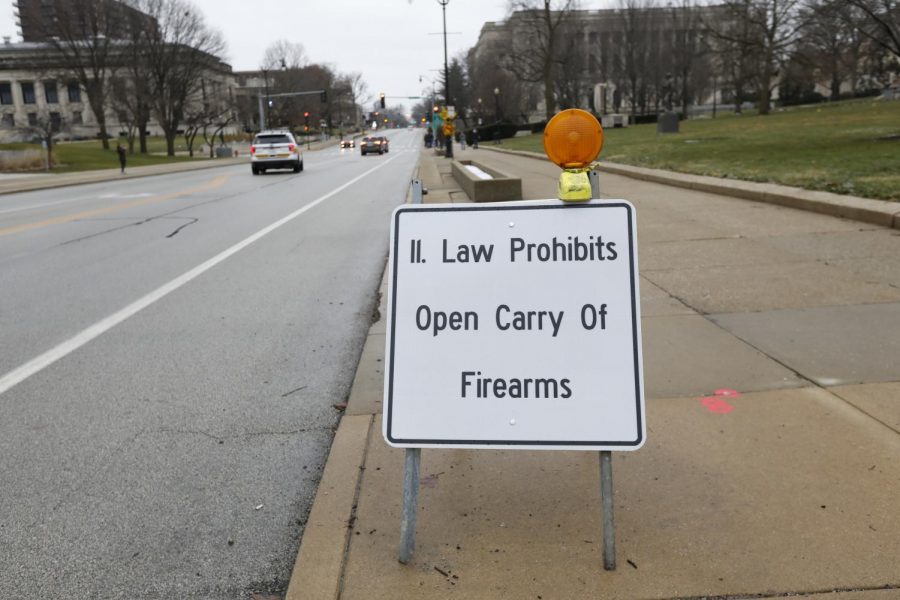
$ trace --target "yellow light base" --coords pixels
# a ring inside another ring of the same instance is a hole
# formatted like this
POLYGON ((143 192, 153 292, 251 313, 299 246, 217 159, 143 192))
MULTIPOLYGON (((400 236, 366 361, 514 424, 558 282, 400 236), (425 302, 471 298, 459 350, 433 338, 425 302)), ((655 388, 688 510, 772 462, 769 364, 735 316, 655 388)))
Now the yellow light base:
POLYGON ((565 201, 586 201, 592 199, 592 192, 590 180, 587 171, 582 169, 576 170, 564 170, 560 176, 558 190, 558 199, 565 201))

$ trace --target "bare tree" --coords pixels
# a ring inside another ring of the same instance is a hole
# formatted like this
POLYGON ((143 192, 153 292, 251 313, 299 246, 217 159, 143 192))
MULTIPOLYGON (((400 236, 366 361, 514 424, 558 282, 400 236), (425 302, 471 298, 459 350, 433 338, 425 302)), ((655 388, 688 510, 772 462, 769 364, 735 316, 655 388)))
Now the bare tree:
POLYGON ((41 109, 37 114, 33 124, 28 129, 38 137, 39 137, 46 148, 47 153, 46 157, 48 169, 52 168, 53 164, 52 155, 54 136, 63 130, 63 123, 61 117, 58 113, 52 113, 45 109, 41 109))
POLYGON ((862 48, 860 14, 856 8, 842 0, 810 0, 807 10, 808 27, 800 43, 797 57, 808 66, 812 66, 817 75, 828 80, 830 89, 830 100, 836 100, 840 98, 841 84, 848 79, 855 86, 862 48))
POLYGON ((280 69, 266 74, 271 94, 296 94, 304 92, 309 94, 276 97, 271 99, 271 104, 267 107, 270 125, 297 129, 306 124, 303 113, 308 112, 311 126, 322 120, 329 121, 335 100, 334 89, 338 84, 336 75, 330 66, 312 63, 298 68, 280 69), (320 93, 308 93, 325 91, 324 100, 320 93))
POLYGON ((141 155, 148 153, 147 136, 148 125, 152 116, 150 63, 147 56, 148 36, 156 30, 156 24, 145 15, 138 11, 140 4, 139 0, 128 0, 128 5, 135 10, 126 14, 126 28, 122 47, 118 55, 121 66, 112 81, 112 99, 113 107, 122 122, 127 124, 129 133, 129 151, 134 153, 134 137, 132 133, 136 132, 141 155))
POLYGON ((694 0, 679 0, 671 7, 672 21, 674 28, 670 42, 671 48, 671 61, 677 84, 682 106, 682 113, 687 119, 688 109, 694 95, 692 90, 693 72, 702 53, 700 34, 701 27, 698 12, 698 8, 694 0))
POLYGON ((614 75, 618 88, 624 90, 630 102, 632 115, 637 114, 639 105, 644 109, 647 104, 647 79, 650 56, 649 0, 620 0, 623 27, 621 33, 621 43, 616 46, 614 58, 614 75))
POLYGON ((859 9, 866 16, 866 21, 861 28, 861 33, 900 59, 900 0, 846 0, 847 3, 859 9))
POLYGON ((298 43, 290 42, 286 40, 278 40, 266 48, 261 65, 262 70, 291 69, 298 69, 306 66, 310 63, 307 59, 305 50, 302 44, 298 43))
POLYGON ((353 127, 359 127, 358 119, 360 111, 359 104, 367 102, 370 98, 367 92, 367 86, 360 73, 355 72, 337 76, 334 83, 334 91, 333 108, 337 110, 339 124, 343 133, 343 123, 352 123, 353 127))
POLYGON ((559 45, 557 64, 554 83, 557 97, 561 109, 579 107, 583 98, 587 97, 588 89, 588 81, 583 77, 588 65, 588 53, 581 42, 583 35, 571 35, 576 32, 570 30, 559 45))
POLYGON ((519 80, 542 84, 546 117, 549 121, 555 112, 556 107, 555 88, 555 73, 558 62, 562 34, 573 13, 578 7, 578 0, 510 0, 509 6, 510 20, 515 22, 511 50, 503 64, 504 68, 515 74, 519 80))
POLYGON ((204 140, 209 150, 209 157, 213 159, 215 142, 217 136, 224 144, 224 137, 222 133, 228 126, 236 120, 236 105, 232 93, 225 94, 223 87, 215 82, 210 82, 212 89, 204 89, 204 108, 206 113, 201 132, 204 140))
POLYGON ((92 111, 95 117, 104 149, 109 149, 105 109, 107 105, 108 85, 116 66, 117 39, 122 32, 124 12, 119 4, 110 0, 45 0, 24 4, 21 16, 23 27, 28 27, 47 42, 57 56, 62 68, 69 76, 73 76, 85 91, 92 111), (53 19, 45 18, 45 12, 49 7, 55 15, 53 19))
POLYGON ((115 77, 110 81, 111 97, 111 105, 118 118, 119 124, 125 127, 129 153, 134 153, 134 144, 135 138, 139 132, 140 127, 137 122, 135 103, 136 95, 133 90, 134 81, 130 78, 126 77, 115 77))
POLYGON ((725 0, 721 6, 726 14, 725 18, 711 27, 711 31, 720 38, 739 47, 742 55, 752 55, 754 59, 755 80, 757 85, 758 109, 760 114, 769 114, 771 107, 771 92, 777 84, 776 76, 788 58, 806 22, 800 11, 802 0, 725 0))
POLYGON ((224 52, 224 41, 219 33, 207 27, 201 14, 188 0, 134 0, 134 4, 157 21, 158 27, 147 33, 143 47, 148 69, 148 78, 153 111, 165 135, 168 156, 175 155, 175 139, 190 102, 196 101, 200 93, 203 72, 220 68, 219 56, 224 52))
POLYGON ((753 27, 749 20, 741 17, 741 11, 750 11, 751 3, 746 1, 739 5, 735 4, 727 5, 717 14, 703 21, 706 53, 711 59, 715 89, 717 77, 721 74, 725 85, 730 88, 734 101, 734 112, 740 115, 745 96, 754 84, 756 51, 754 45, 746 42, 753 36, 753 27))

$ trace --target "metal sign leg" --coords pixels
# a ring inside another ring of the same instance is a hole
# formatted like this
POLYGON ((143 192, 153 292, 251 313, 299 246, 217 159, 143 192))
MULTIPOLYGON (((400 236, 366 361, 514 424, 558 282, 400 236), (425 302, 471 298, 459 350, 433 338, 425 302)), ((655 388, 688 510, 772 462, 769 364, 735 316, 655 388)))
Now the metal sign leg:
POLYGON ((415 538, 418 494, 419 486, 419 472, 421 453, 421 448, 407 448, 405 455, 404 488, 400 532, 400 541, 398 559, 400 563, 407 564, 411 558, 415 548, 415 538))
POLYGON ((594 169, 588 173, 592 191, 592 199, 600 199, 599 175, 598 171, 594 169))
POLYGON ((615 532, 614 516, 613 514, 614 504, 612 480, 611 451, 600 451, 600 478, 603 536, 603 553, 604 569, 610 571, 616 569, 615 532))
POLYGON ((412 191, 412 200, 411 198, 413 204, 423 204, 424 186, 422 180, 418 179, 414 179, 411 183, 412 191))

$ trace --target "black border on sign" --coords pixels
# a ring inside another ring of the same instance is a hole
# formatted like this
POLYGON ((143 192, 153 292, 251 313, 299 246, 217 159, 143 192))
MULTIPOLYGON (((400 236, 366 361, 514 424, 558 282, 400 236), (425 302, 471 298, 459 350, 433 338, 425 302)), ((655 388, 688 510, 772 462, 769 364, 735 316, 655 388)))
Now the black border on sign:
POLYGON ((458 446, 491 445, 511 447, 515 446, 624 447, 638 447, 643 441, 643 415, 641 409, 642 389, 638 334, 635 259, 634 225, 631 205, 619 202, 580 204, 500 206, 431 207, 421 208, 402 207, 394 213, 394 239, 391 288, 391 322, 389 360, 390 368, 386 375, 388 382, 386 405, 387 426, 385 432, 387 439, 392 443, 411 446, 424 445, 458 446), (638 435, 634 441, 582 441, 514 440, 402 439, 393 437, 392 431, 394 372, 395 335, 397 291, 397 270, 399 258, 400 217, 403 213, 430 212, 537 210, 582 210, 592 208, 622 208, 626 210, 628 225, 629 261, 632 313, 633 358, 635 383, 635 412, 638 435))

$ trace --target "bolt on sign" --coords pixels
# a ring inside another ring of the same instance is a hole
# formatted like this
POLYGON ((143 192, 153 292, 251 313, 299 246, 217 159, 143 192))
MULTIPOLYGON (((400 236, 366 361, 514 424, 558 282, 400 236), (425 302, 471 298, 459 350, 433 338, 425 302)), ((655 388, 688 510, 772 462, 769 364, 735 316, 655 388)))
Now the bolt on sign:
POLYGON ((625 200, 593 201, 575 204, 549 200, 487 205, 406 205, 394 210, 391 231, 383 434, 388 444, 398 447, 434 447, 617 450, 635 450, 644 443, 645 434, 635 209, 625 200))

